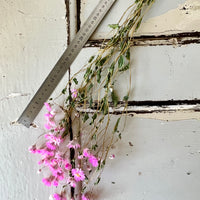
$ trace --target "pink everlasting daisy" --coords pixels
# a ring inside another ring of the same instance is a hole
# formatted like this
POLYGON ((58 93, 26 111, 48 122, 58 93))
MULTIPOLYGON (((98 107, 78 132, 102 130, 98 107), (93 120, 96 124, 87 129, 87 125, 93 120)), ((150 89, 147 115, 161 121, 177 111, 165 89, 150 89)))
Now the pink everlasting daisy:
POLYGON ((89 162, 91 163, 93 167, 98 167, 98 160, 95 156, 91 155, 89 158, 89 162))
POLYGON ((71 170, 72 166, 71 164, 67 162, 65 165, 65 169, 67 170, 71 170))
POLYGON ((90 155, 89 149, 87 148, 86 147, 83 151, 83 156, 85 157, 89 157, 90 155))
POLYGON ((78 91, 76 89, 72 89, 71 91, 72 95, 73 98, 77 98, 78 94, 78 91))
POLYGON ((84 172, 80 169, 78 168, 74 169, 72 169, 72 174, 74 177, 75 181, 80 182, 78 181, 83 181, 85 178, 84 172))

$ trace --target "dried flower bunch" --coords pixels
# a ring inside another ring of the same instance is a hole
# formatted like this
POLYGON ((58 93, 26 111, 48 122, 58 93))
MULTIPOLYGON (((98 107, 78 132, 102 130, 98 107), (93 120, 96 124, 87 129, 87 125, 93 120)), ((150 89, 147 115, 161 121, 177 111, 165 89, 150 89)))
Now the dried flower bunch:
MULTIPOLYGON (((130 69, 130 49, 132 37, 139 27, 145 13, 151 6, 155 0, 136 0, 125 12, 118 23, 109 25, 112 29, 114 33, 110 40, 104 44, 98 53, 90 58, 84 67, 72 77, 61 93, 65 98, 62 105, 55 103, 55 99, 51 99, 45 103, 47 111, 45 115, 46 121, 45 127, 47 132, 44 135, 44 140, 42 144, 35 143, 29 150, 35 154, 39 154, 43 158, 39 161, 40 171, 48 169, 48 176, 42 179, 43 183, 48 186, 62 186, 61 191, 52 195, 51 198, 57 200, 66 200, 68 196, 72 196, 71 199, 76 199, 74 193, 74 189, 80 182, 82 187, 81 196, 82 200, 87 200, 91 199, 87 186, 91 183, 95 185, 99 183, 101 174, 106 162, 107 158, 113 159, 116 155, 108 155, 112 146, 117 140, 121 139, 121 133, 119 133, 118 128, 122 114, 115 123, 114 127, 110 127, 111 114, 109 112, 109 106, 117 107, 119 99, 115 91, 115 84, 116 80, 120 74, 124 73, 130 69), (75 118, 80 118, 84 126, 76 138, 72 137, 71 128, 75 118), (93 109, 92 114, 88 114, 87 110, 80 112, 80 107, 93 109), (80 81, 76 76, 83 74, 80 81), (71 195, 67 195, 67 191, 70 191, 71 195), (84 143, 80 138, 84 137, 84 143), (69 93, 67 88, 74 88, 69 90, 69 93), (87 130, 84 134, 83 129, 87 130), (122 19, 125 22, 121 23, 122 19)), ((125 114, 130 91, 130 88, 123 100, 125 104, 124 114, 125 114)))

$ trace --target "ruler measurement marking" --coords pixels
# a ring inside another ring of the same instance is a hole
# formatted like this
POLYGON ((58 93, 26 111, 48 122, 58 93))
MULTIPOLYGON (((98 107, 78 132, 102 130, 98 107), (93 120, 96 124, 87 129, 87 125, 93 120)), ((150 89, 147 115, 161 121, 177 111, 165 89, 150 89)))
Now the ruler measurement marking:
POLYGON ((110 8, 116 0, 102 0, 97 6, 91 14, 80 30, 77 34, 74 39, 65 51, 57 62, 56 64, 38 90, 24 111, 18 120, 18 122, 26 126, 27 127, 29 127, 43 106, 44 102, 48 99, 51 94, 73 62, 76 57, 94 31, 105 15, 110 8))

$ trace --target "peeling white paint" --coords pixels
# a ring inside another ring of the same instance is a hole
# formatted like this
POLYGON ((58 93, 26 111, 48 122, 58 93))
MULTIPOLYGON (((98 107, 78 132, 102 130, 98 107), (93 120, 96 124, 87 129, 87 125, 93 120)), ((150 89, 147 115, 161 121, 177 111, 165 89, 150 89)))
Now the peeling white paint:
POLYGON ((191 120, 200 120, 200 112, 190 111, 175 111, 173 112, 162 112, 146 114, 134 114, 133 112, 133 116, 137 118, 152 119, 156 120, 169 121, 174 121, 191 120))
MULTIPOLYGON (((133 116, 132 117, 151 119, 167 121, 176 121, 193 119, 200 120, 200 105, 176 105, 172 106, 167 106, 163 107, 159 106, 128 106, 126 110, 128 113, 123 115, 133 116), (137 114, 140 113, 141 111, 141 114, 137 114)), ((118 113, 124 112, 124 107, 120 106, 119 108, 114 108, 110 107, 109 109, 109 113, 113 113, 120 112, 118 113)), ((78 111, 83 113, 84 112, 92 113, 96 112, 96 110, 90 109, 85 109, 81 107, 77 109, 79 110, 78 111)))
POLYGON ((135 35, 145 35, 152 34, 156 35, 165 34, 176 33, 185 32, 196 31, 200 31, 200 0, 187 0, 186 2, 175 9, 173 9, 169 11, 162 15, 151 18, 141 24, 141 26, 138 30, 137 34, 135 35))
MULTIPOLYGON (((200 31, 200 0, 190 0, 182 1, 184 0, 169 1, 165 1, 157 0, 154 4, 147 15, 144 19, 140 27, 135 35, 154 35, 167 34, 188 32, 195 31, 200 31)), ((105 18, 105 19, 97 29, 91 38, 95 40, 108 38, 111 36, 109 35, 110 29, 108 28, 108 24, 117 23, 125 8, 132 4, 132 1, 118 0, 111 10, 105 18)), ((90 13, 95 7, 99 1, 87 0, 82 0, 81 16, 81 20, 82 24, 86 20, 90 13)))
POLYGON ((7 100, 12 98, 19 97, 28 96, 31 94, 29 93, 12 93, 8 95, 7 96, 0 99, 0 101, 6 100, 7 98, 7 100))
MULTIPOLYGON (((0 199, 3 200, 48 200, 49 196, 53 192, 53 188, 48 188, 43 185, 42 181, 43 174, 37 175, 38 165, 37 166, 38 157, 31 155, 28 151, 28 147, 32 145, 43 132, 43 128, 38 129, 28 129, 20 125, 16 125, 11 123, 19 117, 33 95, 37 90, 63 52, 66 47, 67 38, 66 29, 66 19, 62 17, 66 15, 64 0, 36 0, 32 1, 22 0, 2 0, 0 3, 0 77, 0 155, 1 159, 0 164, 0 199)), ((43 115, 40 114, 37 118, 37 125, 43 127, 43 115)))

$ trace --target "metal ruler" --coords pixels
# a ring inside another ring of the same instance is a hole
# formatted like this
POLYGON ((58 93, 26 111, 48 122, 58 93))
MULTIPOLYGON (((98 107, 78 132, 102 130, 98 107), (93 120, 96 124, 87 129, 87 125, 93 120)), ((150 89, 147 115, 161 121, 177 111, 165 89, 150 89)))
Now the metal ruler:
POLYGON ((44 103, 50 96, 73 62, 85 44, 97 27, 116 0, 100 0, 100 2, 89 17, 75 37, 70 44, 58 61, 54 67, 32 99, 22 114, 17 121, 19 123, 24 125, 29 128, 33 121, 40 111, 44 104, 44 103))

